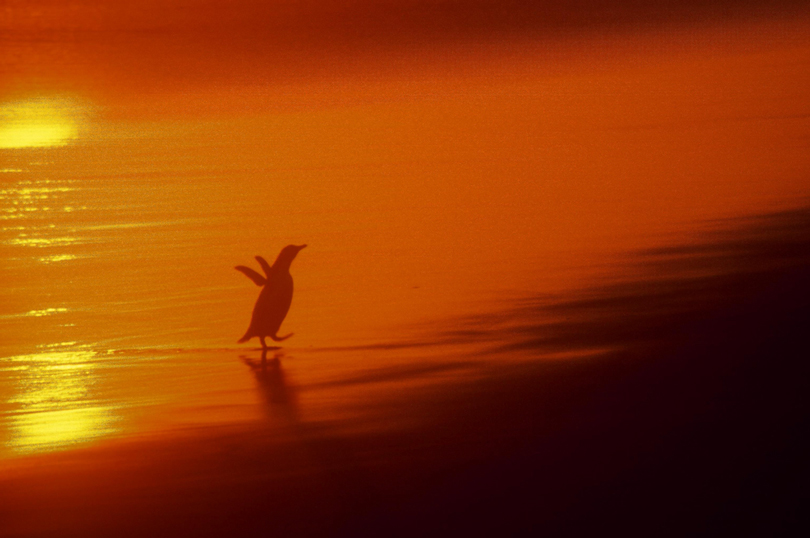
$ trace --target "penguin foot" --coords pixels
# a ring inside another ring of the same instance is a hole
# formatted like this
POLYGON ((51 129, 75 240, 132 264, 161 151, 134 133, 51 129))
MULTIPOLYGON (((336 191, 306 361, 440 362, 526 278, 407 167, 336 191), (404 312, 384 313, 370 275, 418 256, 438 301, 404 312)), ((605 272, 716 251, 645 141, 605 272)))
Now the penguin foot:
POLYGON ((289 333, 289 334, 282 337, 279 337, 275 335, 270 335, 270 337, 273 341, 280 342, 285 340, 291 337, 295 333, 289 333))

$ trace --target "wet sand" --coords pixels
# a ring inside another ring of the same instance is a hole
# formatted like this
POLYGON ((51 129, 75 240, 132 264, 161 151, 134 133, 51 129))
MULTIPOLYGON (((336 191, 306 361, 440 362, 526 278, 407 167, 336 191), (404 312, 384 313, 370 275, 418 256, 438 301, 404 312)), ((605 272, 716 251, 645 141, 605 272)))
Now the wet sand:
POLYGON ((310 351, 325 363, 339 355, 374 356, 387 366, 295 385, 296 352, 263 361, 256 351, 237 359, 230 350, 217 352, 253 382, 260 417, 224 425, 196 425, 151 435, 122 437, 82 449, 4 461, 0 482, 0 533, 4 536, 163 536, 282 535, 286 536, 473 535, 579 535, 610 531, 631 535, 776 535, 807 528, 802 499, 807 401, 806 330, 810 308, 810 211, 800 210, 746 220, 731 232, 707 242, 640 253, 636 261, 645 277, 600 285, 563 297, 539 297, 488 317, 471 318, 447 328, 427 344, 310 351), (312 412, 321 405, 334 413, 312 412))

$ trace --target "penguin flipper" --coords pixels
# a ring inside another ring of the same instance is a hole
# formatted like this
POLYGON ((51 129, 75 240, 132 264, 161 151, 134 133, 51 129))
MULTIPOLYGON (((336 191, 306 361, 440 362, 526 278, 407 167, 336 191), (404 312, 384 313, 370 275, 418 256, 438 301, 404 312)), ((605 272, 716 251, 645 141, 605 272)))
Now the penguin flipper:
POLYGON ((255 258, 261 266, 265 274, 268 279, 270 278, 271 271, 271 267, 268 263, 263 257, 259 256, 255 256, 255 258))
POLYGON ((245 266, 236 266, 235 269, 243 273, 249 278, 258 286, 263 286, 266 282, 266 278, 254 270, 245 266))

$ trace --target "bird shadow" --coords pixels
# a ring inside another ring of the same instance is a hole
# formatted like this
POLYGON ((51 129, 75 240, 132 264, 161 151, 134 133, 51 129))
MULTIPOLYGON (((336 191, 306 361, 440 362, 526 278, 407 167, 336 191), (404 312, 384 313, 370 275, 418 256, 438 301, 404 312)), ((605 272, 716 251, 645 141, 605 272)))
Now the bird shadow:
POLYGON ((255 379, 264 410, 269 418, 279 418, 289 421, 296 421, 298 414, 298 401, 296 389, 289 383, 281 360, 285 354, 281 348, 271 348, 262 350, 260 359, 252 358, 245 355, 240 356, 241 361, 249 368, 255 379), (272 358, 268 358, 268 352, 272 352, 272 358))

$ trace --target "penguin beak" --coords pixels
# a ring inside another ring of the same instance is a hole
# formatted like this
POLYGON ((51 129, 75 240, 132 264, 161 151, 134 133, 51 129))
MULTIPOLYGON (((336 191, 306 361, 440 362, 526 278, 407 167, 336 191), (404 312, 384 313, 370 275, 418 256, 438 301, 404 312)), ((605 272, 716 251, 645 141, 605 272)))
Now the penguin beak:
POLYGON ((306 244, 302 244, 304 245, 298 245, 297 247, 298 251, 302 250, 303 249, 308 245, 306 244))

